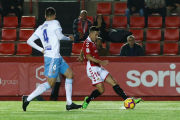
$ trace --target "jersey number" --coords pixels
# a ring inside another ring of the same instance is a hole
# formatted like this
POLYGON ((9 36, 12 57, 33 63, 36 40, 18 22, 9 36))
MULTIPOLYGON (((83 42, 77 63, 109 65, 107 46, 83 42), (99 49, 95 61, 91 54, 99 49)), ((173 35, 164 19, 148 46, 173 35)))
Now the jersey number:
POLYGON ((43 32, 44 40, 44 41, 48 43, 49 39, 47 35, 47 32, 45 28, 43 32))

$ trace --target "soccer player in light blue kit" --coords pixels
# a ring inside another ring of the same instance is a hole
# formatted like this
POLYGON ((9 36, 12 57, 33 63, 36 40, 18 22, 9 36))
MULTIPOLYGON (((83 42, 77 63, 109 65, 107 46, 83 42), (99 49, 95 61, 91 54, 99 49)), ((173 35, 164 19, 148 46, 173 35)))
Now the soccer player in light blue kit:
POLYGON ((31 100, 37 96, 43 93, 47 90, 51 88, 55 85, 56 79, 59 73, 59 72, 65 76, 66 78, 65 82, 66 96, 67 103, 66 108, 68 110, 81 108, 83 106, 81 105, 77 105, 74 103, 73 103, 71 98, 72 94, 73 73, 73 72, 65 61, 59 53, 60 45, 59 40, 69 40, 73 41, 75 37, 71 36, 67 37, 62 34, 62 29, 59 22, 56 20, 54 20, 56 15, 56 12, 54 8, 50 7, 46 9, 45 14, 46 21, 41 25, 39 26, 32 36, 28 39, 27 43, 34 48, 40 51, 44 54, 44 60, 45 64, 44 71, 44 75, 48 77, 47 82, 44 83, 38 86, 35 91, 34 91, 28 96, 23 96, 23 104, 22 106, 24 111, 26 111, 26 108, 31 100), (39 39, 40 39, 44 48, 40 47, 33 42, 38 39, 39 39))

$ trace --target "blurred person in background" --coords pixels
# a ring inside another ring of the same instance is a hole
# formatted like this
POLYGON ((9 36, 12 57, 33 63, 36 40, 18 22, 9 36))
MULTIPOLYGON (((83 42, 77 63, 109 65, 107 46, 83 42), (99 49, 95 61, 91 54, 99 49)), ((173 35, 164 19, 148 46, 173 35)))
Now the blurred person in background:
POLYGON ((89 34, 89 29, 92 25, 91 21, 87 19, 87 12, 86 10, 83 10, 80 12, 80 16, 77 20, 76 18, 73 24, 73 28, 74 38, 75 38, 74 43, 78 43, 80 41, 85 41, 89 34))
POLYGON ((23 12, 23 6, 24 0, 1 0, 1 10, 2 20, 6 15, 7 17, 8 13, 15 13, 15 14, 18 18, 18 23, 20 23, 23 12))
POLYGON ((129 25, 130 23, 130 15, 134 14, 135 13, 139 13, 142 18, 144 15, 145 0, 127 0, 127 8, 125 12, 125 16, 127 17, 127 21, 129 25))
POLYGON ((178 16, 180 16, 180 0, 166 0, 166 6, 167 12, 167 16, 170 16, 172 12, 173 13, 178 13, 178 16))
POLYGON ((153 13, 158 13, 162 16, 162 20, 164 24, 165 23, 166 11, 166 5, 165 0, 146 0, 146 5, 147 5, 144 10, 145 24, 146 28, 148 24, 148 16, 152 14, 153 13))
POLYGON ((107 40, 106 26, 106 22, 104 20, 103 15, 99 14, 98 14, 94 23, 93 22, 93 26, 96 26, 100 28, 100 32, 99 37, 103 38, 102 39, 102 41, 104 44, 105 40, 107 40))
POLYGON ((122 47, 120 51, 120 56, 144 56, 144 51, 142 47, 142 46, 135 42, 135 37, 132 35, 131 35, 127 37, 127 43, 124 45, 122 47))

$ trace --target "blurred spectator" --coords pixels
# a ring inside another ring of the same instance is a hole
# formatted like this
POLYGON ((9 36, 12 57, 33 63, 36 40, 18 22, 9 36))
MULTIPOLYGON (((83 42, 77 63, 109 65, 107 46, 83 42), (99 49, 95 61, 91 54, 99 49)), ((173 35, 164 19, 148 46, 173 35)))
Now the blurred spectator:
POLYGON ((103 38, 102 39, 103 44, 104 43, 106 39, 107 40, 106 26, 106 22, 104 20, 103 15, 99 14, 100 15, 97 15, 95 22, 94 21, 93 26, 96 26, 100 28, 100 32, 99 37, 103 38))
POLYGON ((146 5, 147 5, 144 10, 145 23, 147 27, 148 21, 148 16, 152 14, 153 13, 158 13, 162 16, 163 22, 164 23, 165 23, 166 11, 166 7, 165 0, 146 0, 146 5))
POLYGON ((127 43, 123 46, 122 47, 120 51, 120 56, 144 56, 144 51, 142 47, 142 46, 135 42, 135 37, 132 35, 131 35, 127 37, 127 43))
POLYGON ((180 0, 166 0, 166 6, 167 12, 167 16, 170 16, 172 12, 173 13, 178 13, 178 16, 180 16, 180 0))
POLYGON ((130 24, 130 15, 134 13, 138 13, 141 14, 139 15, 143 17, 144 16, 144 12, 145 0, 128 0, 127 3, 127 8, 125 12, 125 16, 126 14, 128 24, 130 24))
POLYGON ((80 13, 80 17, 74 21, 73 26, 74 37, 75 37, 74 43, 79 43, 77 42, 82 41, 86 40, 87 36, 88 38, 89 33, 89 29, 92 25, 91 21, 87 19, 87 12, 86 10, 82 10, 80 13))
POLYGON ((1 7, 2 7, 1 11, 2 19, 4 19, 2 18, 8 15, 8 13, 15 13, 18 18, 18 22, 20 23, 23 12, 22 6, 23 7, 24 0, 2 0, 1 3, 1 7))
POLYGON ((99 56, 108 56, 108 52, 107 52, 106 48, 103 47, 102 43, 102 39, 103 38, 99 37, 98 38, 95 42, 96 46, 98 50, 99 56))

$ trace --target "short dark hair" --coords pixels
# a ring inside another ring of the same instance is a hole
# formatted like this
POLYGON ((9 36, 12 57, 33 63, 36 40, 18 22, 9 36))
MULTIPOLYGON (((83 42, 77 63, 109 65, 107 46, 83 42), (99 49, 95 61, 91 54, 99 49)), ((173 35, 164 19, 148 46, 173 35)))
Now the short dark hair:
POLYGON ((48 17, 50 17, 56 14, 56 10, 52 7, 48 7, 45 12, 45 15, 48 17))
POLYGON ((93 26, 91 26, 89 30, 89 34, 90 32, 99 31, 100 30, 99 27, 93 26))

